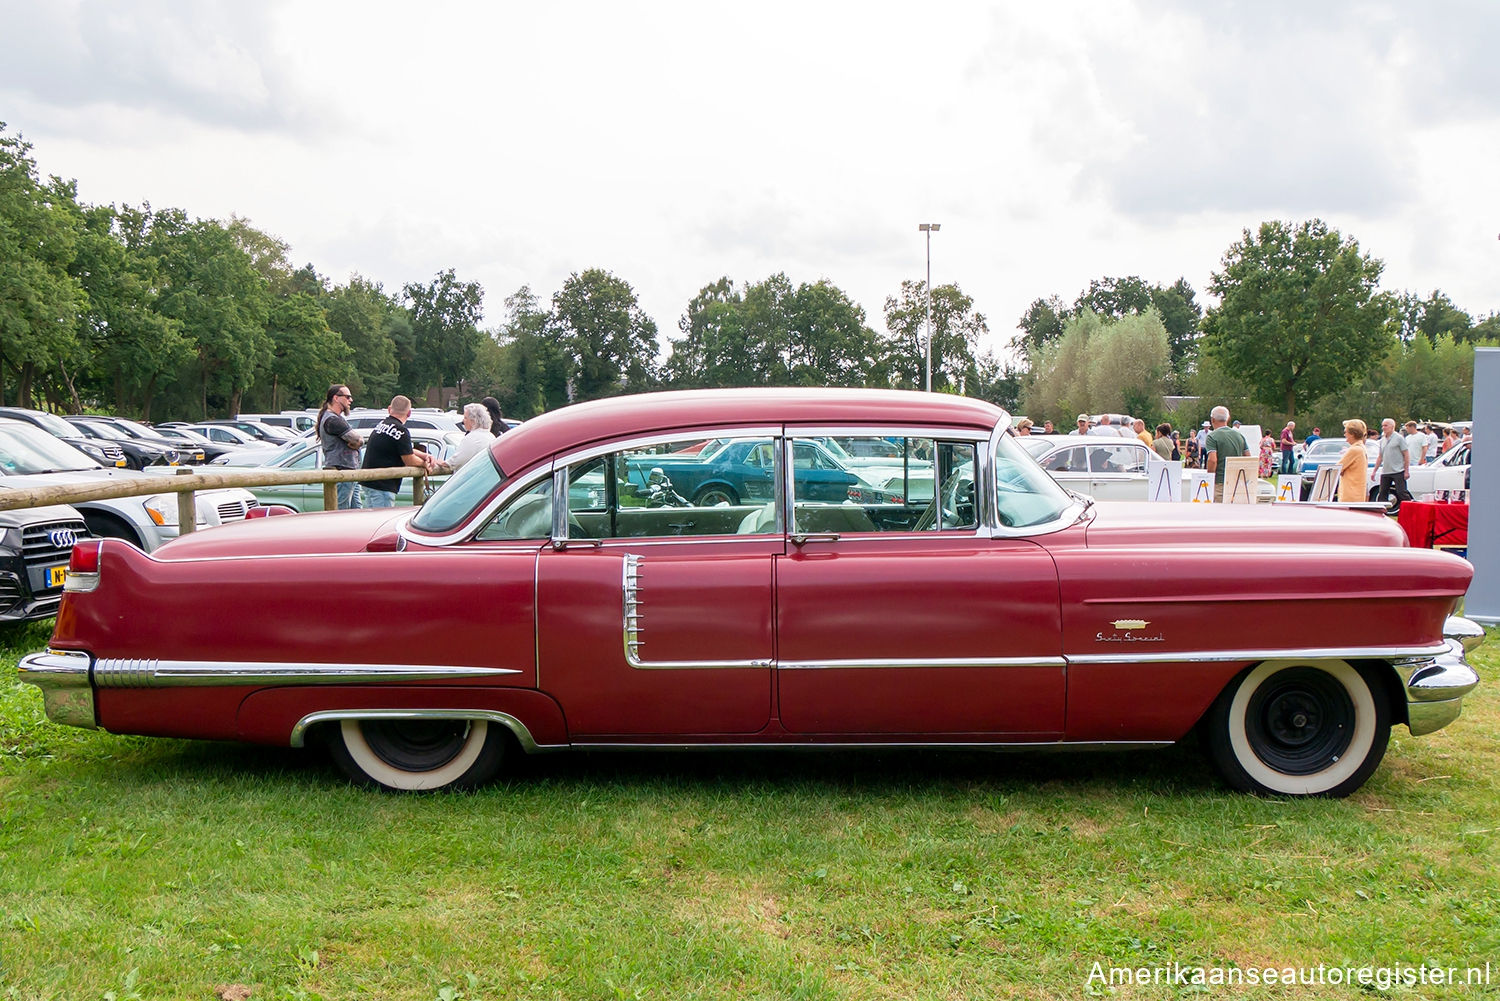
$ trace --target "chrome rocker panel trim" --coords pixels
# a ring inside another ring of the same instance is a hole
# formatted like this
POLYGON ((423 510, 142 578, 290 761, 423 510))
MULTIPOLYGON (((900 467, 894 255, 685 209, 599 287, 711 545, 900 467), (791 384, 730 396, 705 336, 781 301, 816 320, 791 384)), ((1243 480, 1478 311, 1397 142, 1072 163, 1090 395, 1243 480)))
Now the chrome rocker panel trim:
POLYGON ((290 746, 297 748, 305 746, 306 735, 309 729, 320 724, 350 720, 406 720, 429 719, 482 720, 503 726, 514 735, 523 751, 528 754, 565 749, 566 745, 538 745, 526 726, 514 716, 498 711, 470 709, 351 709, 347 710, 324 710, 306 715, 295 724, 290 734, 290 746))

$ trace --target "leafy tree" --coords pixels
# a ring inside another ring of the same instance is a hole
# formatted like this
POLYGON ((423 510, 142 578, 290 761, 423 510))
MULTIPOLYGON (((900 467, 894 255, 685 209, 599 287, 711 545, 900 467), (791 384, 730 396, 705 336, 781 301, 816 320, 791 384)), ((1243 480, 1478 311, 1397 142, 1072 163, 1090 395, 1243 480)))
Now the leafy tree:
MULTIPOLYGON (((84 228, 72 269, 88 296, 88 308, 80 317, 80 333, 90 361, 89 370, 101 398, 111 398, 116 412, 137 413, 149 421, 156 392, 194 353, 184 334, 181 320, 163 315, 157 308, 163 283, 159 260, 145 250, 151 215, 148 208, 121 208, 102 206, 84 209, 84 228)), ((83 408, 75 394, 68 405, 75 412, 83 408)))
MULTIPOLYGON (((975 350, 988 329, 985 317, 973 309, 973 301, 955 283, 932 288, 932 387, 934 391, 959 392, 977 372, 975 350)), ((925 388, 927 302, 924 281, 903 281, 900 297, 886 297, 885 308, 887 365, 891 384, 899 387, 917 389, 925 388)))
POLYGON ((1160 314, 1168 339, 1171 370, 1181 379, 1188 374, 1196 360, 1197 344, 1203 312, 1195 300, 1195 291, 1185 278, 1180 278, 1166 289, 1158 285, 1153 289, 1152 304, 1160 314))
POLYGON ((506 414, 524 419, 566 404, 570 366, 567 358, 547 329, 548 314, 529 286, 523 286, 505 300, 506 323, 495 335, 483 338, 477 351, 475 365, 467 382, 472 398, 494 395, 506 414))
POLYGON ((341 381, 352 360, 352 352, 342 337, 331 329, 320 301, 305 291, 275 298, 270 307, 267 322, 271 350, 269 385, 264 388, 266 408, 273 412, 294 404, 306 406, 312 401, 321 401, 329 384, 341 381))
POLYGON ((1088 289, 1079 296, 1074 305, 1073 313, 1080 313, 1085 309, 1090 309, 1103 318, 1116 318, 1143 313, 1154 304, 1153 287, 1137 275, 1123 278, 1107 277, 1091 281, 1088 289))
POLYGON ((1387 353, 1395 339, 1386 327, 1390 304, 1375 292, 1383 264, 1359 251, 1357 241, 1344 239, 1319 219, 1295 225, 1278 221, 1263 223, 1256 234, 1247 230, 1223 258, 1223 271, 1213 274, 1210 288, 1222 301, 1205 319, 1206 349, 1217 357, 1229 373, 1255 386, 1255 398, 1269 406, 1283 406, 1286 415, 1295 415, 1299 400, 1309 403, 1348 386, 1387 353))
POLYGON ((864 311, 841 290, 826 280, 800 285, 788 304, 790 328, 787 357, 789 378, 793 385, 857 387, 866 384, 877 353, 875 333, 866 325, 864 311))
POLYGON ((452 268, 439 273, 428 285, 407 284, 402 291, 410 309, 413 346, 415 351, 411 373, 421 385, 458 386, 473 360, 480 336, 478 325, 482 315, 483 289, 477 282, 461 283, 452 268))
POLYGON ((747 340, 747 310, 744 296, 727 276, 701 288, 690 302, 678 325, 683 337, 672 342, 664 373, 665 382, 677 388, 698 388, 765 385, 770 371, 781 368, 780 335, 770 351, 763 350, 766 345, 751 345, 747 340))
POLYGON ((1017 326, 1020 332, 1012 340, 1012 347, 1020 356, 1025 366, 1030 369, 1046 346, 1061 336, 1064 327, 1071 314, 1069 308, 1055 295, 1046 299, 1039 298, 1034 300, 1019 320, 1017 326))
POLYGON ((179 322, 196 355, 193 374, 197 388, 196 410, 207 418, 213 405, 232 415, 240 411, 241 396, 254 382, 256 372, 270 365, 271 345, 266 326, 270 303, 266 279, 230 229, 215 220, 189 221, 184 213, 176 209, 157 212, 150 227, 149 248, 158 259, 165 284, 158 305, 162 314, 179 322))
POLYGON ((352 353, 349 373, 329 380, 347 382, 357 399, 366 399, 377 405, 385 403, 397 393, 398 369, 395 344, 389 324, 392 315, 401 312, 397 302, 386 294, 381 285, 356 274, 344 285, 331 288, 323 299, 328 327, 341 337, 352 353))
POLYGON ((1144 314, 1132 314, 1119 318, 1104 318, 1087 307, 1070 319, 1062 336, 1045 349, 1022 393, 1022 406, 1034 420, 1051 417, 1065 427, 1071 423, 1071 412, 1124 412, 1145 418, 1159 414, 1169 366, 1169 348, 1166 330, 1154 307, 1148 307, 1144 314))
MULTIPOLYGON (((54 177, 44 184, 39 179, 29 143, 5 132, 5 123, 0 122, 0 363, 18 379, 16 396, 22 405, 30 404, 34 380, 41 374, 50 375, 74 360, 78 350, 77 317, 87 304, 87 297, 76 277, 69 273, 83 226, 73 184, 54 177)), ((6 399, 0 377, 0 401, 6 399)))
POLYGON ((642 312, 630 284, 602 269, 591 269, 571 275, 553 298, 547 333, 556 338, 572 368, 574 399, 587 400, 651 389, 656 380, 657 327, 654 321, 642 312))

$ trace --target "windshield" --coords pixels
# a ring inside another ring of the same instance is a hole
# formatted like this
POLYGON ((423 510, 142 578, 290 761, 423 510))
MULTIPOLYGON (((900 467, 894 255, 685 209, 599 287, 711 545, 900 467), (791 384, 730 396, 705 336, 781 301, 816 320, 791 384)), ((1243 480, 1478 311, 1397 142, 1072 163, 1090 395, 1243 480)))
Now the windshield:
POLYGON ((65 420, 53 414, 38 411, 33 416, 38 425, 54 436, 66 438, 77 438, 80 434, 79 430, 65 420))
POLYGON ((1053 447, 1053 441, 1029 435, 1027 436, 1016 436, 1015 441, 1030 454, 1035 457, 1039 456, 1053 447))
POLYGON ((1000 437, 995 457, 995 469, 997 492, 997 511, 1000 524, 1011 529, 1042 525, 1058 520, 1074 502, 1070 494, 1042 469, 1015 437, 1007 435, 1000 437))
POLYGON ((109 425, 93 421, 79 422, 77 427, 90 436, 118 441, 127 441, 131 438, 120 430, 109 425))
POLYGON ((418 511, 409 524, 417 531, 432 534, 439 534, 450 531, 458 526, 504 482, 505 477, 489 453, 484 452, 462 466, 418 511))
POLYGON ((63 470, 68 471, 98 469, 99 465, 79 451, 39 429, 26 425, 0 427, 0 466, 6 475, 22 475, 63 470))
POLYGON ((1337 454, 1341 454, 1347 446, 1346 441, 1339 439, 1320 439, 1309 448, 1307 452, 1308 457, 1337 454))
POLYGON ((135 436, 147 438, 159 437, 158 432, 154 429, 128 419, 120 418, 114 418, 114 426, 118 427, 135 436))

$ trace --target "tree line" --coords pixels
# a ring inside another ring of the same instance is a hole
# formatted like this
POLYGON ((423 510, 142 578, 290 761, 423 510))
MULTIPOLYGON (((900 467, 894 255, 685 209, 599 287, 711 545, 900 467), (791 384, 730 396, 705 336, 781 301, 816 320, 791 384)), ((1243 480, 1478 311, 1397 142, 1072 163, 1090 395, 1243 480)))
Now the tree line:
MULTIPOLYGON (((461 400, 495 395, 513 416, 525 417, 572 402, 653 389, 756 385, 921 387, 924 377, 925 285, 908 281, 885 303, 885 331, 873 330, 862 307, 828 280, 795 286, 783 273, 741 287, 726 276, 702 288, 687 306, 664 360, 656 322, 644 314, 629 282, 601 268, 575 271, 546 302, 525 285, 504 300, 504 320, 494 329, 481 329, 485 290, 448 269, 394 291, 358 274, 341 284, 290 260, 287 244, 234 216, 228 221, 193 219, 180 209, 83 204, 72 181, 39 177, 30 144, 0 124, 0 402, 71 412, 97 408, 150 419, 193 418, 317 405, 330 382, 347 382, 361 401, 380 406, 398 391, 421 401, 431 386, 459 387, 461 400)), ((933 289, 933 388, 1010 401, 1016 382, 979 343, 988 332, 985 318, 956 284, 933 289)))
POLYGON ((1135 276, 1095 280, 1069 305, 1056 296, 1035 300, 1020 319, 1013 346, 1022 363, 1019 408, 1038 421, 1048 417, 1069 428, 1076 412, 1121 412, 1195 428, 1215 405, 1227 403, 1238 418, 1267 427, 1294 418, 1301 428, 1339 428, 1343 419, 1359 416, 1376 427, 1381 416, 1444 421, 1468 417, 1472 408, 1473 347, 1500 342, 1500 313, 1477 321, 1438 289, 1426 297, 1379 289, 1383 263, 1319 219, 1295 223, 1272 220, 1244 233, 1226 252, 1208 287, 1219 303, 1205 312, 1185 279, 1166 287, 1135 276))
MULTIPOLYGON (((827 279, 795 285, 783 272, 742 284, 726 276, 704 285, 687 304, 663 357, 661 333, 627 281, 601 267, 576 271, 546 300, 525 285, 507 297, 499 324, 483 329, 485 290, 448 269, 392 291, 358 274, 341 284, 291 261, 287 244, 235 216, 226 221, 190 218, 182 209, 83 204, 72 181, 39 177, 30 144, 0 123, 0 402, 71 412, 99 409, 151 419, 196 418, 317 405, 330 382, 349 383, 362 403, 380 406, 398 392, 421 401, 431 386, 459 387, 461 401, 494 395, 511 415, 524 418, 572 402, 652 389, 742 386, 873 386, 916 389, 924 386, 927 304, 924 281, 907 281, 884 301, 879 332, 858 303, 827 279)), ((1468 413, 1474 343, 1500 340, 1500 316, 1476 321, 1437 290, 1425 298, 1379 290, 1380 262, 1319 221, 1265 223, 1230 246, 1208 287, 1219 303, 1205 312, 1187 280, 1155 285, 1138 276, 1097 278, 1069 304, 1056 295, 1035 300, 1019 320, 1007 362, 983 348, 988 321, 956 283, 932 288, 932 383, 937 391, 963 393, 1069 426, 1074 412, 1125 412, 1181 425, 1198 422, 1219 401, 1265 426, 1281 415, 1335 425, 1342 416, 1411 415, 1440 418, 1468 413)))

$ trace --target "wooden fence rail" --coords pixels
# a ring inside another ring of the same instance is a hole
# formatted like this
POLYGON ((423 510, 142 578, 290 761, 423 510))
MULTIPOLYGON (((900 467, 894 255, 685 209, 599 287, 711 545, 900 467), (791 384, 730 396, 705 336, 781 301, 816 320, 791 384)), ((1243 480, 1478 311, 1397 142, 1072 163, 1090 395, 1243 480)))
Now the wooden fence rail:
POLYGON ((413 502, 420 507, 427 497, 426 470, 404 466, 395 468, 309 471, 252 469, 223 471, 203 471, 208 467, 177 467, 174 475, 156 475, 95 484, 72 484, 23 489, 0 489, 0 510, 32 507, 125 497, 173 493, 178 494, 179 534, 188 534, 196 529, 196 492, 204 490, 232 487, 246 487, 282 484, 323 483, 325 509, 332 510, 336 507, 336 486, 339 482, 413 478, 413 502))

